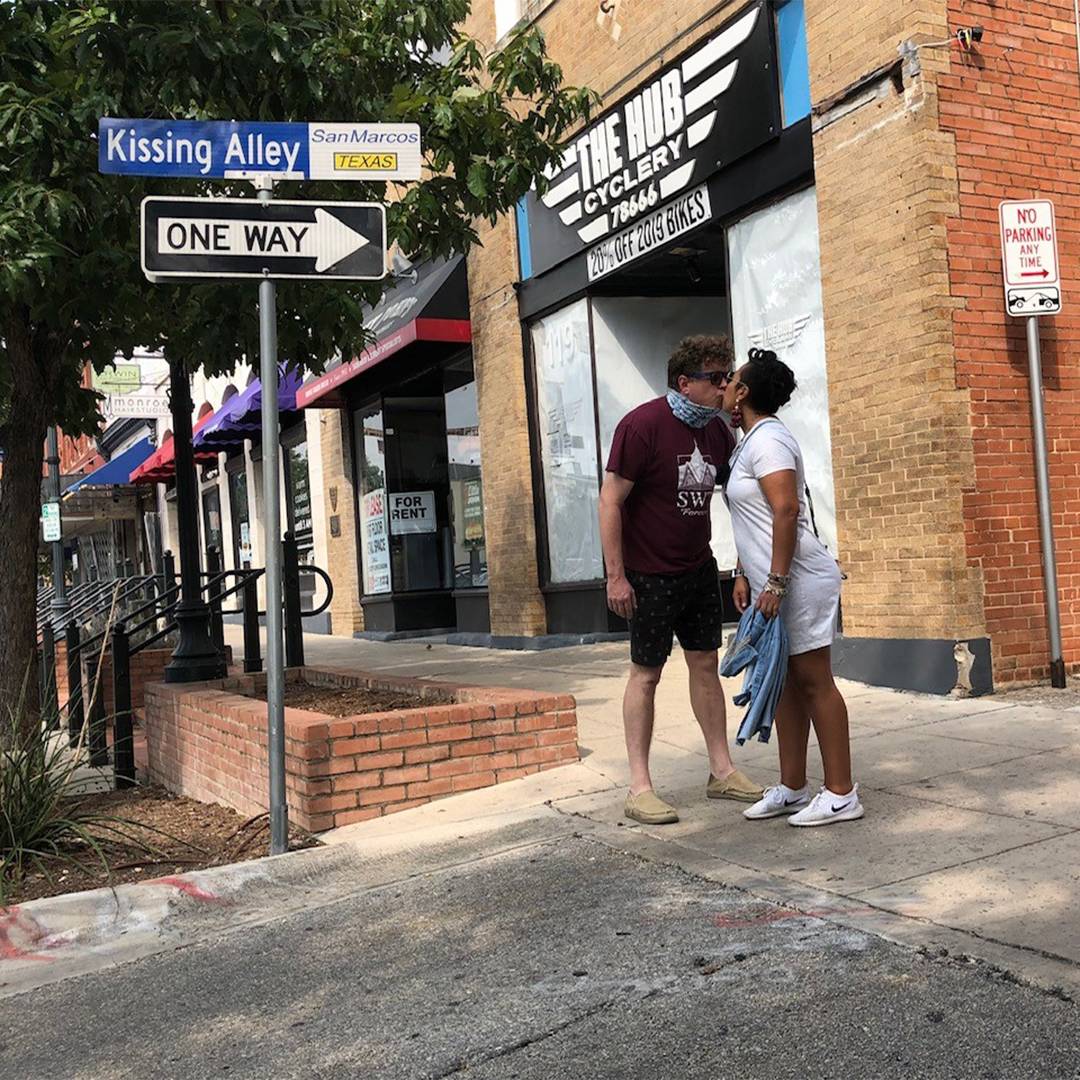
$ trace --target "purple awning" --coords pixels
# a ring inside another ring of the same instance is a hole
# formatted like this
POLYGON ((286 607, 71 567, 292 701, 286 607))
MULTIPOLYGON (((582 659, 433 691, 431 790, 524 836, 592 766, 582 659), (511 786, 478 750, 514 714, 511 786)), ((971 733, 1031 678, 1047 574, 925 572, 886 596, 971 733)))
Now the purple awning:
MULTIPOLYGON (((257 439, 261 428, 262 387, 260 379, 255 379, 248 387, 225 402, 193 438, 193 447, 214 450, 225 450, 238 446, 247 438, 257 439)), ((279 413, 296 412, 296 394, 303 381, 301 373, 297 368, 282 369, 279 386, 278 399, 279 413)))

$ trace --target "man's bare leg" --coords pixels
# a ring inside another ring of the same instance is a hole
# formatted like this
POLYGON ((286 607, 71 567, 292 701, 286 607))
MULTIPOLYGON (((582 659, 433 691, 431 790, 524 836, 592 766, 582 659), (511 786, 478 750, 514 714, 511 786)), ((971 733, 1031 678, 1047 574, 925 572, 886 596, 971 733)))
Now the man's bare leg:
POLYGON ((630 794, 637 795, 652 789, 652 784, 649 767, 649 754, 653 729, 655 693, 663 667, 649 668, 632 663, 629 678, 624 692, 623 707, 624 728, 630 772, 630 794))
POLYGON ((683 650, 689 673, 689 685, 692 710, 703 732, 708 752, 712 776, 723 781, 736 769, 731 759, 726 727, 726 702, 718 671, 718 654, 716 650, 704 651, 683 650))

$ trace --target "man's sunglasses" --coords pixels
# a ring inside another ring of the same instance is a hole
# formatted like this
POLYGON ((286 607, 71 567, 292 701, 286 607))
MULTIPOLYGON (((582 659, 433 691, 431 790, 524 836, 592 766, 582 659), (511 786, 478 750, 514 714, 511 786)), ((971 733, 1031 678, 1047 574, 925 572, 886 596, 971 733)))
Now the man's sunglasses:
POLYGON ((699 371, 687 373, 687 377, 693 379, 707 379, 715 387, 724 387, 733 377, 733 371, 699 371))

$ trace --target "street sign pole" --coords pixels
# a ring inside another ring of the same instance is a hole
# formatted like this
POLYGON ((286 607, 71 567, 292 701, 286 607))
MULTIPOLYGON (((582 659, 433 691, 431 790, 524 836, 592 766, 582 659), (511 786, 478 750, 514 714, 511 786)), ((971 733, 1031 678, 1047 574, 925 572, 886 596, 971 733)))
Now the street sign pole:
MULTIPOLYGON (((288 814, 285 790, 284 693, 280 504, 279 472, 280 466, 276 308, 276 285, 267 275, 259 284, 261 410, 264 506, 263 539, 265 555, 267 630, 267 682, 270 848, 271 855, 284 853, 288 846, 288 814)), ((255 181, 258 201, 265 202, 272 200, 273 178, 262 177, 255 181)))
POLYGON ((1055 688, 1066 687, 1063 652, 1051 499, 1040 343, 1039 315, 1053 316, 1061 311, 1062 301, 1055 215, 1053 203, 1047 199, 1003 200, 998 206, 1006 314, 1025 318, 1028 353, 1032 426, 1045 600, 1049 636, 1051 685, 1055 688))
POLYGON ((1050 660, 1051 685, 1055 688, 1065 688, 1066 682, 1063 652, 1055 550, 1049 478, 1046 427, 1044 410, 1039 323, 1038 316, 1029 316, 1026 321, 1032 420, 1035 454, 1037 493, 1040 524, 1040 537, 1051 655, 1050 660))
MULTIPOLYGON (((284 758, 284 650, 277 337, 275 279, 376 281, 386 277, 386 209, 384 204, 357 202, 315 203, 273 199, 274 180, 418 180, 422 172, 421 130, 417 124, 235 122, 101 118, 98 126, 99 172, 108 174, 252 181, 258 200, 148 196, 141 203, 141 256, 143 273, 152 283, 203 278, 251 278, 259 281, 260 356, 267 626, 267 709, 271 855, 287 851, 288 829, 284 758)), ((174 419, 174 433, 190 432, 190 400, 183 427, 174 419)), ((197 521, 193 505, 181 513, 181 536, 187 520, 197 521)), ((184 467, 178 441, 177 469, 184 467)))

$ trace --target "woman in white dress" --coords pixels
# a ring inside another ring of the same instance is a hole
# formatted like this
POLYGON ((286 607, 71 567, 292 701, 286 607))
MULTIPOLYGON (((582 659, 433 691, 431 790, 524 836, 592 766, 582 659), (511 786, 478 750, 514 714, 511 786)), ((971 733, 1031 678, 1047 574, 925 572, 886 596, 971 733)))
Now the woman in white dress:
POLYGON ((838 613, 841 576, 835 561, 812 531, 804 497, 805 485, 803 460, 797 441, 775 414, 790 398, 796 384, 792 370, 770 351, 751 349, 748 362, 737 370, 724 390, 723 406, 744 435, 730 458, 730 475, 725 488, 739 560, 733 599, 741 612, 752 602, 767 618, 782 617, 790 646, 787 678, 773 724, 778 733, 781 782, 765 791, 761 800, 743 812, 749 820, 787 816, 791 825, 816 826, 863 817, 864 810, 852 781, 847 709, 832 676, 831 649, 838 613), (805 775, 811 722, 817 732, 826 785, 812 798, 805 775))

